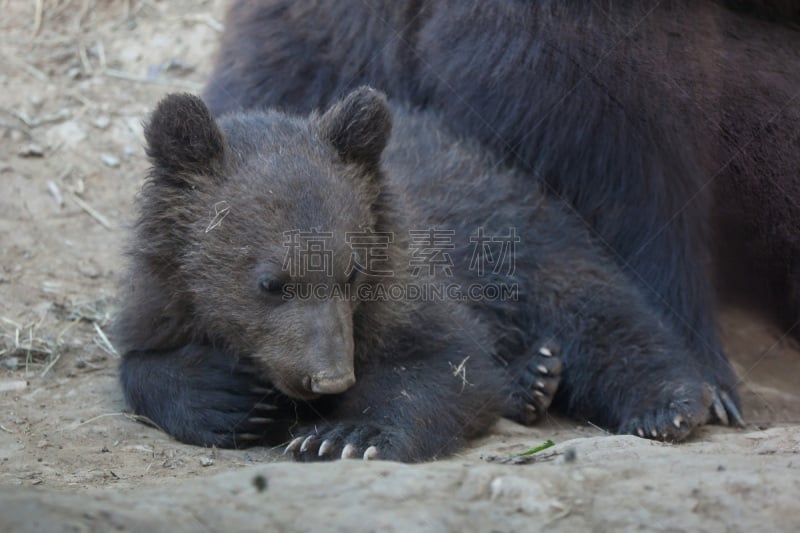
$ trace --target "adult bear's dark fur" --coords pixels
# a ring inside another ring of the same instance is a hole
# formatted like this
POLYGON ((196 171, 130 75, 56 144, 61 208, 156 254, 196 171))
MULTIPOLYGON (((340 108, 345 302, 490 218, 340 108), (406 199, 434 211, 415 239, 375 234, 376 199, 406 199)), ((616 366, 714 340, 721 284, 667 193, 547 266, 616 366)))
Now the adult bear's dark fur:
POLYGON ((796 0, 725 0, 724 4, 736 10, 765 18, 765 19, 793 24, 800 23, 800 1, 796 0))
POLYGON ((288 447, 300 459, 358 456, 411 461, 430 459, 458 449, 466 439, 487 429, 500 413, 528 423, 545 410, 557 385, 568 411, 618 431, 677 441, 708 419, 710 405, 739 417, 729 395, 712 390, 682 341, 575 218, 543 195, 527 176, 503 168, 472 142, 449 136, 432 115, 395 108, 393 129, 389 108, 382 94, 362 87, 321 115, 298 119, 275 111, 235 113, 214 120, 199 98, 174 94, 160 103, 145 131, 154 171, 141 194, 138 228, 131 251, 131 279, 116 326, 117 342, 124 352, 121 380, 131 407, 186 443, 233 446, 262 438, 274 443, 294 438, 288 447), (287 288, 308 286, 368 288, 371 296, 381 286, 438 286, 451 283, 459 287, 515 287, 514 298, 381 299, 301 298, 287 288), (285 231, 331 231, 332 272, 286 272, 285 231), (452 231, 452 272, 413 272, 408 234, 414 228, 452 231), (345 232, 366 230, 394 235, 385 253, 392 276, 347 275, 354 251, 346 245, 345 232), (513 227, 522 242, 505 250, 514 267, 481 272, 475 268, 475 245, 468 240, 479 228, 487 235, 503 235, 513 227))
MULTIPOLYGON (((682 337, 710 382, 733 396, 736 381, 721 350, 714 319, 708 252, 713 246, 720 283, 730 286, 745 278, 738 291, 762 297, 788 328, 800 320, 800 143, 796 91, 800 84, 800 34, 784 25, 747 18, 714 2, 581 2, 554 0, 371 0, 358 2, 265 0, 233 2, 216 67, 203 96, 214 113, 272 105, 300 113, 324 105, 362 83, 368 83, 399 99, 435 110, 458 135, 471 135, 506 161, 539 180, 575 210, 606 249, 682 337)), ((792 24, 800 20, 797 1, 728 1, 730 7, 792 24)))

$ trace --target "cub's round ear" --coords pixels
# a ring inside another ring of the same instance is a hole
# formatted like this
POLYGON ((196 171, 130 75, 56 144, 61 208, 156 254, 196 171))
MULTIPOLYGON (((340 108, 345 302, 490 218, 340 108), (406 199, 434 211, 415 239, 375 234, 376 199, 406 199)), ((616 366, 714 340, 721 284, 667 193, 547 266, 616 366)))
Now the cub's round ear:
MULTIPOLYGON (((223 135, 204 102, 199 97, 188 94, 170 94, 161 100, 145 128, 148 155, 157 169, 171 173, 182 173, 212 175, 217 173, 224 156, 225 142, 223 135)), ((173 177, 183 181, 177 175, 173 177)))
POLYGON ((354 90, 341 101, 332 106, 319 120, 320 135, 335 148, 341 158, 346 161, 371 166, 377 166, 391 133, 392 119, 385 95, 381 92, 366 86, 354 90))

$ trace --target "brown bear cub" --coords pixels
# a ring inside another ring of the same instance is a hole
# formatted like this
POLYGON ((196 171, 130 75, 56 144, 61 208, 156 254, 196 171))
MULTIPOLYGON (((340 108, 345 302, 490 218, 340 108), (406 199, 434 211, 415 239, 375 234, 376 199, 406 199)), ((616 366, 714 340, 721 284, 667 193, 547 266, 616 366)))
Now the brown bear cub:
POLYGON ((274 111, 231 112, 215 120, 199 97, 171 94, 159 104, 146 128, 147 152, 154 166, 139 198, 139 217, 130 252, 130 272, 116 326, 116 339, 124 353, 121 371, 122 388, 131 408, 183 442, 227 447, 288 441, 287 449, 299 460, 357 457, 410 461, 429 460, 453 452, 504 415, 524 423, 534 422, 553 401, 564 411, 621 432, 680 441, 713 413, 739 415, 730 397, 709 387, 681 340, 574 216, 549 199, 525 176, 503 167, 471 142, 451 136, 434 115, 388 104, 382 93, 361 86, 323 112, 301 117, 274 111))

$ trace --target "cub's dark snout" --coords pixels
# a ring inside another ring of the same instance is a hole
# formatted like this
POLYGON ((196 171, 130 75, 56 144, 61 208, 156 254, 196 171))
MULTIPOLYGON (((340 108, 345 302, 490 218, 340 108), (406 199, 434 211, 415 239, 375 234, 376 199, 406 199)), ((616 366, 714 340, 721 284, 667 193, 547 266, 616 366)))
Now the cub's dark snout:
POLYGON ((348 302, 337 299, 331 299, 315 303, 313 326, 309 340, 308 360, 305 367, 311 370, 303 383, 309 391, 319 394, 337 394, 345 391, 355 384, 353 331, 351 311, 348 302))

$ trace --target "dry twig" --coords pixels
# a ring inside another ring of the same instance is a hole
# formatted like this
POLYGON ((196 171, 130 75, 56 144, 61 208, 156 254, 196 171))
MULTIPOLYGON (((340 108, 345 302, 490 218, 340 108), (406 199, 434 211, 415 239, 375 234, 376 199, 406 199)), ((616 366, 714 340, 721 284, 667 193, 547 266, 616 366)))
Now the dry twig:
POLYGON ((90 205, 75 194, 73 193, 69 193, 69 197, 82 209, 104 227, 109 230, 112 230, 113 228, 111 224, 105 216, 100 213, 90 205))

